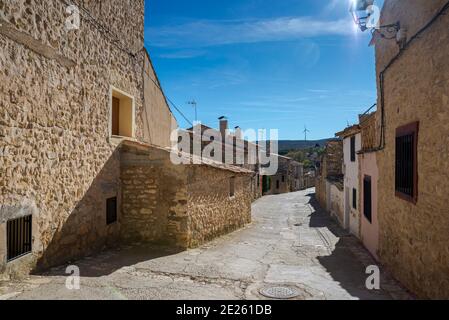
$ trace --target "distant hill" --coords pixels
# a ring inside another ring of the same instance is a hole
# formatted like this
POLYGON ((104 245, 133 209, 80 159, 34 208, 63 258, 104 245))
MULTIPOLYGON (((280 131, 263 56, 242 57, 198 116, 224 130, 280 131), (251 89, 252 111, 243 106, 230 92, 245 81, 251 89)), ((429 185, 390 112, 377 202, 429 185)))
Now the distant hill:
POLYGON ((325 147, 326 143, 332 139, 324 139, 320 140, 313 140, 309 141, 299 140, 280 140, 279 143, 279 152, 281 153, 286 152, 292 150, 298 150, 316 147, 314 146, 319 145, 319 147, 325 147))

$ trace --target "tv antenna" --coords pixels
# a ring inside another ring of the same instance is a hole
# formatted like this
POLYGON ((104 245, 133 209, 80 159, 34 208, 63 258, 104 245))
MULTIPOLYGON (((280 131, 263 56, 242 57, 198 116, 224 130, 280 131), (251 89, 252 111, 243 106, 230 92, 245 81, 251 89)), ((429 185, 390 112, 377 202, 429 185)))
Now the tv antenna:
POLYGON ((309 131, 305 125, 305 128, 303 132, 305 136, 305 141, 307 141, 307 133, 310 133, 310 129, 309 131))
POLYGON ((187 102, 187 104, 193 106, 195 110, 195 122, 198 122, 197 104, 197 103, 193 98, 191 101, 187 102))

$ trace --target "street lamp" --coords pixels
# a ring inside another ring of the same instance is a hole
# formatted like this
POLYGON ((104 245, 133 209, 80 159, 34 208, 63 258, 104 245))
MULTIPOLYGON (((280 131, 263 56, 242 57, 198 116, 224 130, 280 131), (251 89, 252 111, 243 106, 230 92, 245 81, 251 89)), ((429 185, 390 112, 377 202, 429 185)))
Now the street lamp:
POLYGON ((374 5, 374 0, 351 0, 350 8, 350 12, 353 18, 355 23, 358 25, 362 32, 366 31, 368 29, 367 24, 367 22, 371 16, 372 12, 368 9, 374 5))
POLYGON ((378 7, 374 5, 374 0, 351 0, 350 11, 355 23, 356 23, 362 32, 370 29, 373 34, 378 33, 382 38, 387 39, 394 39, 400 44, 404 42, 405 34, 406 30, 401 30, 401 26, 399 21, 395 23, 386 25, 379 25, 380 15, 380 11, 378 7))

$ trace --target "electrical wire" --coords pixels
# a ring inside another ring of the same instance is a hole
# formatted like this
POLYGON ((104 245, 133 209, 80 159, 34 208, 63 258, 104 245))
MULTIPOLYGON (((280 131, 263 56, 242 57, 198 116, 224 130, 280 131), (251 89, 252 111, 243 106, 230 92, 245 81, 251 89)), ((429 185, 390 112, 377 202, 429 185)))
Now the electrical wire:
POLYGON ((388 69, 400 58, 405 51, 415 40, 435 23, 449 8, 449 0, 436 14, 432 19, 411 37, 409 41, 406 42, 398 54, 391 59, 393 60, 390 61, 379 75, 380 99, 381 104, 380 108, 381 112, 381 134, 380 138, 379 147, 375 148, 375 151, 379 151, 385 149, 385 132, 386 128, 385 121, 385 101, 384 88, 385 74, 388 69))
MULTIPOLYGON (((145 49, 143 48, 135 53, 128 50, 119 45, 120 41, 118 39, 108 28, 104 26, 93 17, 87 9, 76 0, 69 0, 72 2, 80 9, 80 16, 91 23, 95 28, 106 36, 112 44, 135 60, 137 59, 137 54, 145 49), (83 13, 82 15, 81 10, 83 13)), ((154 84, 156 85, 157 89, 161 92, 164 97, 173 107, 181 116, 187 123, 193 126, 193 124, 185 115, 176 105, 173 101, 166 96, 164 92, 159 83, 158 83, 150 77, 149 77, 154 84)), ((66 6, 73 5, 65 0, 59 0, 66 6)))

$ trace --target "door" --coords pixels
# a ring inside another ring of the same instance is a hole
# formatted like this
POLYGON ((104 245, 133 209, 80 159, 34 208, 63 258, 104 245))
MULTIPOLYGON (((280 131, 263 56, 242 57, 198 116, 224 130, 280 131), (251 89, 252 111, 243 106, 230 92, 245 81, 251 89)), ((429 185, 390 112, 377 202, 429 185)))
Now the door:
POLYGON ((364 197, 363 202, 364 206, 363 210, 365 218, 371 223, 372 221, 372 192, 371 177, 369 176, 365 176, 364 179, 364 184, 363 182, 364 188, 363 193, 364 197))
POLYGON ((350 190, 347 186, 345 189, 345 204, 344 206, 345 210, 344 227, 345 229, 349 229, 350 223, 350 213, 351 209, 350 204, 350 190))
POLYGON ((271 178, 268 176, 263 176, 263 192, 264 194, 270 191, 271 189, 271 178))

